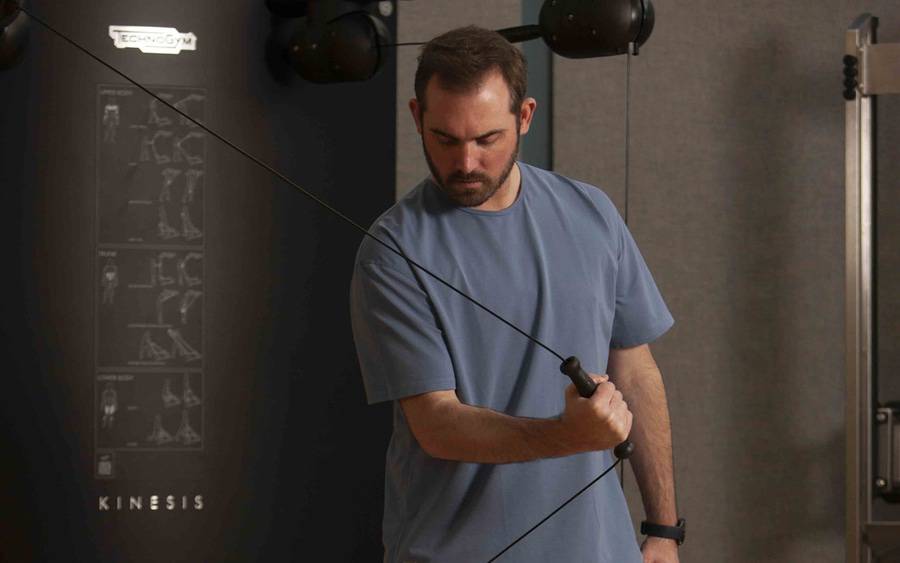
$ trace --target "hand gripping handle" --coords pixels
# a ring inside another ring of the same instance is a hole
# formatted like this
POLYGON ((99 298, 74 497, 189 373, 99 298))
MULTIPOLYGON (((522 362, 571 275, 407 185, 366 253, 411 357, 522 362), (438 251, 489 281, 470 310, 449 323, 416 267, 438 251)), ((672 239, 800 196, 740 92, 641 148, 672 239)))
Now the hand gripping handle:
MULTIPOLYGON (((572 356, 566 359, 560 366, 560 371, 569 377, 576 388, 581 397, 587 398, 593 395, 597 385, 582 368, 577 357, 572 356)), ((614 453, 617 458, 622 459, 626 459, 631 455, 634 450, 634 445, 627 439, 614 448, 614 453)))

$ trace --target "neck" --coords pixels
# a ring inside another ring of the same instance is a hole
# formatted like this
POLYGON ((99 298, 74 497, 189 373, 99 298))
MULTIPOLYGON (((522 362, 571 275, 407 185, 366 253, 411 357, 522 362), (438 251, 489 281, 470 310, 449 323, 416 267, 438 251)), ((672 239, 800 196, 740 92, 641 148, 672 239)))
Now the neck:
POLYGON ((521 176, 518 163, 514 163, 509 175, 503 185, 486 201, 480 205, 472 208, 484 211, 500 211, 507 208, 516 201, 521 185, 521 176))

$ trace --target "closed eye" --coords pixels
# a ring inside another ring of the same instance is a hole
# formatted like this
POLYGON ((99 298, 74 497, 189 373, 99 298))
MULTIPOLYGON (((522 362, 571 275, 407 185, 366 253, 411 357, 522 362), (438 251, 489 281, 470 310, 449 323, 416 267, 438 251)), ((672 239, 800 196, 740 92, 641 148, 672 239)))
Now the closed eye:
POLYGON ((446 146, 453 146, 459 142, 455 139, 439 135, 437 137, 439 144, 446 146))
POLYGON ((491 134, 486 136, 480 137, 477 140, 478 144, 484 146, 489 146, 493 144, 498 140, 500 135, 495 133, 496 134, 491 134))

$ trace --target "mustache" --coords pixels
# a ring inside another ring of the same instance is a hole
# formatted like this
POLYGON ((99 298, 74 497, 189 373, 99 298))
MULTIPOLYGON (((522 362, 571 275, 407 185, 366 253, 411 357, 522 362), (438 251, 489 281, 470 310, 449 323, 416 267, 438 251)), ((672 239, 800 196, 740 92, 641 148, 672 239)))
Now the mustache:
POLYGON ((474 182, 476 181, 485 182, 489 181, 487 177, 481 174, 465 174, 455 173, 448 176, 448 181, 453 182, 474 182))

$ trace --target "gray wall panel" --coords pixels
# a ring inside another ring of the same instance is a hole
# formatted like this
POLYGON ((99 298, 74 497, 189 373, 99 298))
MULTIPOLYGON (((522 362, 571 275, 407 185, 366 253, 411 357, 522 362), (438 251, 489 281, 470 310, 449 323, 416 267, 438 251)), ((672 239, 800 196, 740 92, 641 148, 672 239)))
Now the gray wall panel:
MULTIPOLYGON (((624 153, 625 57, 578 60, 564 58, 554 55, 553 114, 553 160, 555 170, 602 187, 622 210, 624 203, 624 153)), ((632 58, 632 73, 637 59, 632 58)))

